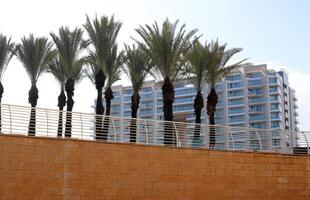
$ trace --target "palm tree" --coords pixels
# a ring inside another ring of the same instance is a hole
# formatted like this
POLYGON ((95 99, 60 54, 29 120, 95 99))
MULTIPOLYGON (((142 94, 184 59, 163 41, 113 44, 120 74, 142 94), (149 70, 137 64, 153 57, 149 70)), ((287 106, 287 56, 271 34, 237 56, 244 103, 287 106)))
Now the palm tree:
POLYGON ((108 54, 105 67, 105 71, 104 71, 107 76, 107 82, 105 92, 104 94, 106 103, 106 110, 105 115, 109 117, 105 117, 104 121, 103 130, 103 135, 102 140, 107 140, 108 133, 109 129, 110 114, 111 104, 112 99, 114 98, 112 89, 111 88, 113 84, 114 83, 119 80, 120 80, 121 70, 122 67, 125 61, 125 58, 124 53, 122 50, 119 54, 117 51, 117 46, 115 43, 111 49, 111 50, 108 54))
POLYGON ((102 91, 105 84, 106 76, 104 72, 107 59, 112 47, 116 43, 116 39, 120 29, 122 25, 120 22, 114 20, 114 15, 110 19, 106 16, 104 16, 99 19, 97 17, 91 21, 87 15, 86 22, 84 26, 88 34, 90 42, 93 48, 89 52, 89 63, 92 69, 88 71, 88 76, 95 85, 97 91, 96 112, 96 139, 102 138, 102 116, 104 113, 104 109, 102 95, 102 91))
POLYGON ((3 74, 10 61, 14 54, 13 50, 15 45, 15 44, 11 42, 11 38, 8 38, 0 33, 0 133, 1 131, 2 124, 1 121, 1 101, 4 90, 3 86, 1 82, 3 74))
POLYGON ((136 48, 134 45, 132 48, 126 45, 125 44, 126 52, 127 67, 124 67, 124 72, 126 73, 130 80, 132 84, 133 90, 133 94, 131 97, 131 116, 133 119, 131 120, 130 131, 130 142, 136 143, 136 129, 137 131, 136 123, 137 113, 139 106, 140 99, 139 92, 142 86, 144 81, 150 70, 152 66, 150 60, 150 59, 146 54, 141 48, 136 48))
POLYGON ((43 37, 39 38, 36 38, 31 34, 28 38, 24 37, 22 39, 22 43, 16 46, 16 54, 18 58, 22 63, 30 79, 31 83, 31 88, 29 92, 29 96, 28 101, 31 105, 31 111, 29 124, 28 135, 31 136, 35 136, 36 118, 36 112, 35 108, 37 104, 38 96, 38 89, 36 85, 38 79, 41 74, 46 70, 48 63, 52 60, 55 55, 55 51, 52 50, 52 43, 47 41, 49 40, 43 37))
MULTIPOLYGON (((183 24, 177 31, 178 20, 173 23, 171 23, 167 18, 163 23, 161 31, 156 21, 153 26, 145 25, 145 27, 141 26, 135 30, 141 37, 143 42, 136 41, 139 45, 146 53, 152 60, 155 66, 154 70, 154 74, 162 78, 164 82, 162 86, 163 103, 164 121, 173 121, 173 104, 175 95, 174 90, 173 81, 177 78, 183 73, 184 69, 183 60, 184 62, 184 54, 189 50, 190 46, 190 40, 197 30, 193 30, 186 33, 185 24, 183 24)), ((165 124, 164 143, 168 145, 175 144, 175 137, 174 133, 171 133, 172 128, 169 122, 165 124)))
POLYGON ((196 123, 194 134, 194 142, 198 142, 200 135, 200 134, 201 112, 204 106, 204 100, 201 92, 203 84, 204 84, 205 80, 205 76, 207 71, 207 67, 210 63, 210 59, 209 48, 207 44, 204 46, 197 40, 196 40, 191 48, 186 55, 186 59, 188 60, 189 64, 189 73, 191 77, 189 78, 193 81, 196 91, 196 96, 194 100, 194 109, 196 117, 195 121, 196 123))
POLYGON ((62 137, 63 127, 63 108, 65 107, 66 103, 65 87, 66 77, 66 70, 64 66, 64 65, 61 64, 59 60, 59 57, 55 58, 54 58, 50 64, 49 62, 49 67, 48 72, 53 74, 53 75, 59 84, 60 88, 60 93, 58 97, 58 105, 57 105, 59 108, 59 117, 58 124, 57 135, 58 137, 62 137))
POLYGON ((65 86, 65 90, 67 94, 67 108, 65 130, 65 137, 71 137, 72 121, 72 111, 74 103, 73 97, 74 95, 75 86, 83 77, 83 66, 86 61, 85 57, 80 56, 82 52, 87 46, 87 42, 82 39, 83 32, 80 28, 76 28, 71 32, 68 27, 61 27, 59 30, 59 35, 53 34, 55 33, 50 33, 53 40, 56 45, 60 63, 65 69, 66 81, 65 86))
POLYGON ((208 53, 210 54, 210 61, 207 66, 206 81, 209 85, 210 89, 207 99, 207 113, 209 117, 210 131, 210 135, 209 142, 210 148, 214 148, 215 142, 215 126, 214 128, 215 122, 214 115, 216 110, 216 106, 218 98, 215 87, 218 82, 233 71, 241 67, 245 64, 246 59, 237 62, 232 64, 228 64, 229 60, 236 54, 242 51, 242 48, 238 48, 226 49, 226 44, 220 45, 217 39, 215 42, 213 40, 210 44, 206 45, 208 49, 208 53))

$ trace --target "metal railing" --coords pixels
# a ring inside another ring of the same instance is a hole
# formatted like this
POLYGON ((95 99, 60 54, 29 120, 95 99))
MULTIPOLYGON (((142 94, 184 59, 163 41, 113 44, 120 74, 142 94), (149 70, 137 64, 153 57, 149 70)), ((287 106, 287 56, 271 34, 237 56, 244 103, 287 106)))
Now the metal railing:
MULTIPOLYGON (((16 134, 29 135, 29 129, 33 130, 35 125, 35 136, 39 136, 59 138, 65 138, 65 131, 67 137, 84 140, 92 140, 127 143, 132 142, 139 144, 149 145, 200 148, 227 150, 264 151, 286 153, 292 153, 292 148, 288 147, 286 137, 287 133, 279 130, 259 129, 252 128, 221 126, 210 126, 206 124, 200 124, 177 122, 162 121, 137 118, 138 119, 110 116, 97 116, 91 113, 69 112, 50 109, 35 108, 36 122, 29 123, 31 110, 31 107, 1 104, 1 133, 8 134, 16 134), (71 131, 66 131, 67 113, 71 114, 71 131), (61 135, 58 135, 59 130, 59 115, 61 111, 63 115, 62 120, 61 135)), ((309 134, 303 133, 304 138, 296 143, 306 148, 309 155, 309 134)))

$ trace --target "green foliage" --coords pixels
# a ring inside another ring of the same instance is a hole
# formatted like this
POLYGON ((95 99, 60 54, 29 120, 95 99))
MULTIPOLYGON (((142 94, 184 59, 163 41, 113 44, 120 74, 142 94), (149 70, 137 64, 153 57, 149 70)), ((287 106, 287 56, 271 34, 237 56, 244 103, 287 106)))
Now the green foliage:
POLYGON ((108 57, 113 47, 116 43, 116 39, 118 35, 120 29, 123 24, 115 20, 113 15, 110 19, 106 16, 102 16, 100 19, 96 16, 94 20, 91 21, 87 15, 86 23, 84 25, 89 37, 89 41, 91 45, 92 49, 89 49, 89 61, 91 68, 91 70, 88 76, 93 81, 96 73, 99 69, 106 70, 108 57))
POLYGON ((139 47, 137 48, 134 46, 131 47, 127 45, 125 45, 126 51, 126 67, 123 67, 123 71, 124 71, 131 81, 134 93, 138 94, 138 93, 142 86, 145 79, 152 67, 151 60, 147 54, 140 48, 139 47))
POLYGON ((56 46, 59 59, 59 63, 64 66, 66 79, 73 79, 75 83, 79 82, 83 77, 84 71, 83 66, 86 62, 86 58, 81 55, 82 51, 87 47, 88 43, 82 39, 83 32, 80 28, 76 28, 71 32, 68 27, 60 27, 58 35, 51 33, 50 34, 56 46))
POLYGON ((66 69, 59 60, 58 56, 57 58, 55 58, 47 65, 49 66, 47 72, 53 74, 53 75, 59 84, 62 90, 64 89, 64 87, 66 80, 66 69))
POLYGON ((4 72, 7 66, 14 54, 14 48, 15 44, 11 42, 11 38, 8 38, 0 33, 0 79, 1 81, 4 72))
POLYGON ((205 46, 201 44, 197 39, 193 44, 191 48, 186 55, 186 60, 188 61, 187 70, 190 80, 192 80, 197 92, 201 91, 205 78, 207 71, 208 66, 210 63, 210 59, 211 57, 209 51, 209 47, 207 42, 205 46))
POLYGON ((246 65, 245 61, 249 60, 248 59, 244 59, 235 63, 231 64, 228 64, 229 60, 236 54, 242 51, 242 48, 234 48, 226 50, 226 45, 228 44, 220 45, 217 39, 216 41, 212 41, 208 44, 206 44, 206 48, 208 49, 208 53, 210 57, 210 61, 208 65, 207 65, 206 82, 210 84, 210 86, 214 88, 216 86, 217 82, 233 71, 243 66, 244 65, 246 65))
POLYGON ((106 62, 106 66, 104 70, 104 72, 107 76, 107 79, 106 88, 108 88, 112 86, 112 84, 119 80, 120 80, 120 76, 122 71, 122 67, 125 62, 125 58, 124 51, 122 51, 118 53, 118 49, 116 43, 111 49, 108 54, 106 62))
POLYGON ((49 40, 48 39, 43 37, 37 38, 36 38, 31 34, 28 38, 24 37, 22 39, 22 43, 17 45, 16 48, 16 55, 23 64, 24 67, 31 81, 32 85, 35 85, 38 79, 38 78, 41 74, 43 72, 47 69, 48 65, 49 62, 55 57, 56 53, 52 48, 52 43, 47 41, 49 40))
POLYGON ((167 18, 163 23, 161 31, 156 21, 153 26, 145 25, 144 27, 140 25, 136 31, 142 38, 143 42, 135 40, 139 45, 147 54, 152 60, 155 65, 153 72, 155 78, 159 76, 164 79, 174 80, 180 77, 184 72, 184 54, 189 50, 192 36, 198 31, 196 30, 191 30, 187 34, 185 28, 185 24, 181 25, 181 26, 177 31, 178 20, 173 23, 172 24, 167 18))

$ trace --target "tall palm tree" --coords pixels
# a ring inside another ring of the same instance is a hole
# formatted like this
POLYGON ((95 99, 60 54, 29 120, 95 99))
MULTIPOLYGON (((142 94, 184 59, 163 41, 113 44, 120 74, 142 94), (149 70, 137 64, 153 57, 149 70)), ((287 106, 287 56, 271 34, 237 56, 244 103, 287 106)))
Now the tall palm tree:
POLYGON ((83 32, 80 28, 76 28, 72 31, 67 27, 60 27, 58 35, 51 33, 50 34, 53 40, 56 45, 59 57, 59 61, 65 69, 66 75, 65 90, 67 94, 67 108, 65 130, 65 137, 71 137, 72 121, 72 111, 74 103, 73 97, 74 95, 75 86, 83 77, 83 66, 86 61, 85 57, 80 56, 82 52, 87 46, 87 42, 82 39, 83 32))
POLYGON ((102 16, 99 20, 96 15, 94 20, 91 21, 87 15, 86 24, 85 22, 84 26, 88 34, 90 43, 93 48, 89 50, 89 63, 92 69, 88 71, 88 76, 95 85, 97 91, 96 112, 96 138, 98 139, 102 138, 102 116, 104 113, 104 109, 102 95, 102 91, 105 84, 106 76, 104 72, 109 53, 111 49, 116 42, 117 36, 122 25, 120 22, 114 20, 114 15, 110 18, 106 16, 102 16))
POLYGON ((11 43, 11 38, 8 38, 0 33, 0 133, 1 131, 2 124, 1 121, 1 103, 2 97, 4 90, 1 80, 4 72, 14 54, 14 47, 15 45, 12 41, 11 43))
POLYGON ((186 59, 188 60, 189 64, 189 68, 188 68, 190 76, 190 78, 193 82, 196 90, 196 96, 194 100, 194 109, 196 117, 195 121, 196 123, 194 134, 194 141, 196 142, 199 140, 200 134, 201 112, 204 106, 204 100, 201 91, 204 83, 207 70, 207 66, 209 65, 210 61, 210 57, 208 44, 205 45, 205 46, 201 44, 198 40, 196 40, 191 48, 186 55, 186 59))
POLYGON ((104 121, 103 130, 103 135, 102 140, 107 140, 108 133, 109 129, 109 122, 110 120, 109 115, 110 117, 111 102, 114 97, 113 95, 112 86, 116 81, 120 80, 120 76, 122 67, 125 61, 125 58, 124 53, 122 50, 119 54, 117 50, 117 46, 118 45, 114 44, 110 52, 108 53, 108 57, 106 61, 105 73, 107 76, 107 80, 106 87, 104 95, 106 103, 106 110, 105 115, 109 117, 105 117, 104 121))
POLYGON ((58 97, 58 105, 57 105, 59 108, 59 117, 58 124, 57 135, 58 137, 62 137, 63 127, 63 108, 65 107, 66 103, 65 87, 66 77, 66 70, 64 66, 64 65, 61 64, 59 60, 59 57, 52 59, 52 62, 49 63, 49 67, 48 72, 53 74, 53 75, 59 84, 60 88, 60 93, 58 97))
POLYGON ((38 89, 36 85, 38 79, 41 74, 46 70, 48 63, 52 60, 55 55, 55 51, 52 50, 52 43, 47 40, 49 39, 42 37, 36 38, 31 34, 28 38, 24 37, 22 38, 22 42, 16 46, 16 54, 18 58, 22 63, 30 79, 31 83, 31 88, 29 92, 29 96, 28 101, 31 105, 31 111, 29 124, 28 135, 34 137, 36 129, 36 112, 35 108, 37 104, 38 96, 38 89))
MULTIPOLYGON (((189 50, 190 46, 190 40, 197 30, 192 30, 187 33, 186 32, 184 23, 177 31, 178 20, 172 23, 167 19, 163 22, 161 31, 156 21, 152 26, 146 25, 144 27, 140 25, 135 31, 142 37, 142 42, 135 40, 139 45, 146 53, 152 60, 155 66, 154 70, 154 74, 161 77, 163 80, 162 91, 163 99, 163 103, 164 121, 173 121, 173 104, 175 95, 174 90, 173 81, 180 76, 183 72, 184 65, 183 64, 184 58, 184 54, 189 50)), ((164 143, 168 145, 175 144, 175 134, 170 132, 172 131, 171 123, 167 122, 165 125, 164 143)))
POLYGON ((128 66, 124 67, 124 72, 126 73, 130 80, 132 84, 133 90, 133 94, 131 97, 131 116, 133 119, 131 120, 130 131, 130 142, 136 142, 136 132, 137 128, 136 123, 137 113, 139 106, 140 99, 139 92, 143 84, 143 83, 151 68, 152 67, 150 58, 146 54, 140 47, 136 48, 134 45, 132 48, 129 46, 125 45, 126 51, 126 57, 127 65, 128 66))
POLYGON ((246 58, 242 60, 232 64, 228 64, 229 60, 236 54, 242 51, 242 48, 238 48, 226 49, 227 44, 221 45, 219 44, 218 40, 213 41, 207 45, 208 49, 208 53, 210 54, 210 61, 207 66, 206 81, 209 85, 210 89, 207 99, 207 113, 209 117, 210 130, 210 135, 209 142, 210 148, 214 148, 215 142, 215 120, 214 116, 216 109, 216 105, 218 100, 218 96, 215 88, 217 83, 227 75, 233 71, 245 65, 246 58))

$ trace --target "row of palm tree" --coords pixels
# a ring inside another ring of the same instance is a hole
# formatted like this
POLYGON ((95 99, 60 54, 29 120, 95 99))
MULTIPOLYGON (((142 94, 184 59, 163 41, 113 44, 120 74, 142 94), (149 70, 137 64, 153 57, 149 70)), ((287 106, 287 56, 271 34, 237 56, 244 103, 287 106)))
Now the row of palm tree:
MULTIPOLYGON (((162 88, 164 120, 168 122, 164 125, 164 144, 169 145, 174 145, 176 141, 169 122, 173 121, 173 104, 175 96, 173 81, 188 77, 195 86, 197 93, 194 103, 194 108, 197 125, 195 129, 194 140, 199 140, 202 108, 204 108, 204 100, 202 94, 202 86, 205 82, 211 87, 207 99, 207 111, 210 125, 215 125, 214 116, 218 97, 215 88, 217 83, 227 74, 243 65, 246 59, 240 61, 233 64, 228 64, 231 57, 240 52, 241 48, 226 49, 226 44, 220 45, 218 41, 207 42, 203 44, 199 42, 196 29, 187 31, 185 24, 178 27, 178 20, 173 23, 166 19, 160 28, 156 21, 153 25, 139 26, 136 31, 140 38, 133 38, 135 45, 125 45, 125 50, 118 51, 117 36, 123 24, 112 17, 103 16, 98 19, 97 15, 92 21, 87 15, 86 22, 83 26, 87 32, 88 38, 84 41, 82 28, 76 28, 72 31, 67 27, 61 27, 57 33, 50 33, 53 42, 49 42, 47 38, 36 38, 32 35, 23 38, 20 44, 14 45, 11 40, 0 34, 0 79, 13 54, 19 59, 27 72, 31 82, 31 87, 28 100, 31 106, 28 135, 35 136, 35 109, 38 98, 38 91, 36 84, 39 77, 43 72, 52 73, 60 86, 60 93, 58 97, 59 117, 57 136, 62 137, 63 131, 62 110, 67 106, 65 130, 65 137, 71 137, 73 100, 76 84, 86 76, 94 83, 97 93, 95 131, 97 139, 107 140, 110 120, 109 119, 111 104, 113 97, 112 85, 119 80, 121 73, 125 72, 131 81, 133 89, 131 108, 130 141, 135 143, 137 127, 136 120, 140 99, 139 92, 147 75, 151 75, 163 81, 162 88), (105 101, 105 109, 103 102, 103 93, 105 101)), ((213 147, 215 143, 215 130, 213 126, 210 130, 210 146, 213 147)), ((3 92, 3 88, 0 81, 0 102, 3 92)))

